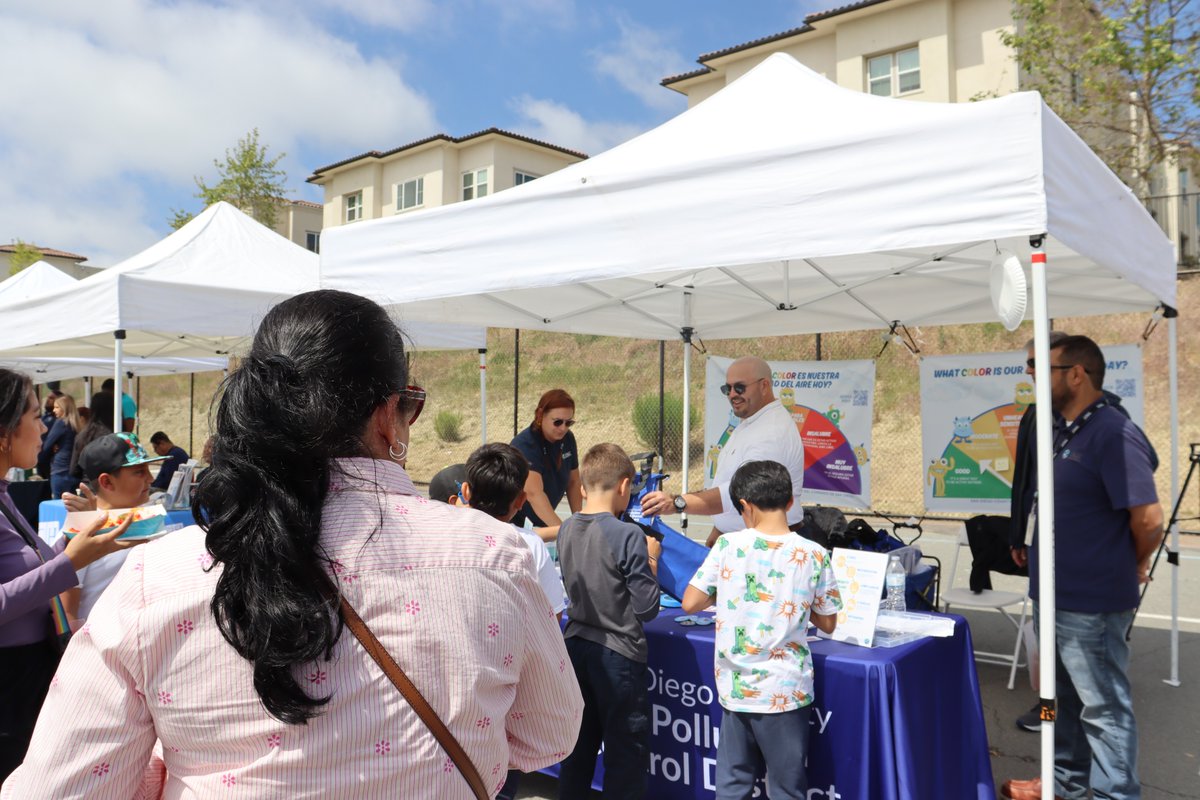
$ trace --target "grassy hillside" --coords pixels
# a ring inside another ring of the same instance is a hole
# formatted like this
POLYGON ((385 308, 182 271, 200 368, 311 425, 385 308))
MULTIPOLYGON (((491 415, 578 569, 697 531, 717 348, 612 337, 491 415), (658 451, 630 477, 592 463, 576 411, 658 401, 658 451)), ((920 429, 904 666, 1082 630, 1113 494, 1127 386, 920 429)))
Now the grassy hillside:
MULTIPOLYGON (((529 425, 538 396, 548 388, 565 387, 578 401, 576 434, 582 449, 600 441, 616 441, 632 453, 654 443, 637 441, 630 413, 638 395, 659 392, 659 342, 609 337, 522 331, 520 335, 519 384, 515 391, 516 427, 529 425)), ((884 347, 879 330, 823 335, 822 358, 829 360, 877 358, 873 460, 874 506, 877 510, 921 514, 922 482, 918 358, 894 343, 884 347)), ((409 469, 416 480, 427 480, 441 467, 464 460, 481 439, 478 355, 473 352, 421 352, 413 355, 413 378, 430 392, 425 413, 414 429, 409 469), (435 435, 433 419, 440 410, 459 415, 461 442, 443 442, 435 435)), ((1055 328, 1088 335, 1103 344, 1142 342, 1146 388, 1147 431, 1164 461, 1158 474, 1161 498, 1168 499, 1169 465, 1167 334, 1165 322, 1146 342, 1141 340, 1147 313, 1055 320, 1055 328)), ((165 430, 177 442, 198 452, 208 432, 208 407, 221 375, 217 373, 195 376, 195 417, 189 417, 189 376, 147 378, 140 381, 140 431, 145 439, 156 430, 165 430)), ((1187 469, 1187 443, 1200 440, 1196 401, 1199 388, 1200 325, 1186 313, 1200 297, 1200 281, 1180 282, 1179 346, 1182 471, 1187 469)), ((508 441, 514 430, 514 331, 494 328, 488 335, 488 439, 508 441)), ((936 327, 912 331, 923 354, 934 355, 1019 349, 1033 333, 1029 324, 1012 334, 994 324, 936 327)), ((809 335, 703 342, 706 353, 725 356, 752 354, 771 359, 808 360, 816 357, 816 337, 809 335)), ((667 392, 680 393, 682 381, 681 343, 667 342, 664 375, 667 392)), ((704 353, 692 353, 692 402, 703 403, 704 353)), ((692 486, 700 485, 702 419, 692 433, 692 486)), ((1197 515, 1197 491, 1184 507, 1188 516, 1197 515)), ((66 390, 81 398, 81 382, 68 382, 66 390)), ((678 430, 667 433, 678 441, 678 430)))

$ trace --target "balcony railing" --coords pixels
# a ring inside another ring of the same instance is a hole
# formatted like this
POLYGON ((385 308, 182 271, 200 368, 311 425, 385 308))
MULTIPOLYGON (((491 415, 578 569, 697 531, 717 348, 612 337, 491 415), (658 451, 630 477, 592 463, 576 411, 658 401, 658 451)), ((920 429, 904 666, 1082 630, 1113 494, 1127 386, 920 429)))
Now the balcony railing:
POLYGON ((1195 268, 1200 265, 1200 192, 1148 197, 1145 203, 1151 214, 1177 247, 1179 268, 1195 268))

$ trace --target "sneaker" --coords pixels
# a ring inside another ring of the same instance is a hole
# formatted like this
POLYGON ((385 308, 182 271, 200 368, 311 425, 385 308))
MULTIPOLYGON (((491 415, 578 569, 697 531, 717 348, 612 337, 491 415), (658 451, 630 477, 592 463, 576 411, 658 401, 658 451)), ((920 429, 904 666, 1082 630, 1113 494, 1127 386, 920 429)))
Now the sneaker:
POLYGON ((1040 707, 1040 703, 1035 705, 1027 712, 1019 716, 1016 720, 1017 727, 1025 731, 1037 733, 1041 731, 1040 707))

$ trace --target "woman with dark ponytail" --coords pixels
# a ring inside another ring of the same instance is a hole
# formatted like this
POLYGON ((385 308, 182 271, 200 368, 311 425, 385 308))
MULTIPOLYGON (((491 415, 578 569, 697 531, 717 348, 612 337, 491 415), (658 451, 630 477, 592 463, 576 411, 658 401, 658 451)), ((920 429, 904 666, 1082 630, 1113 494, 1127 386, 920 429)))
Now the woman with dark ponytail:
POLYGON ((404 472, 410 426, 419 415, 425 392, 409 384, 402 335, 383 309, 367 299, 336 291, 316 291, 282 302, 267 314, 242 365, 224 381, 216 413, 214 456, 192 506, 198 524, 134 551, 68 650, 47 700, 25 763, 3 788, 14 797, 131 797, 158 738, 162 744, 167 796, 222 796, 232 788, 250 797, 473 797, 469 784, 414 711, 346 627, 341 602, 359 615, 460 743, 494 795, 510 766, 528 772, 554 763, 573 747, 583 706, 554 617, 531 569, 528 551, 513 529, 478 512, 427 502, 404 472))

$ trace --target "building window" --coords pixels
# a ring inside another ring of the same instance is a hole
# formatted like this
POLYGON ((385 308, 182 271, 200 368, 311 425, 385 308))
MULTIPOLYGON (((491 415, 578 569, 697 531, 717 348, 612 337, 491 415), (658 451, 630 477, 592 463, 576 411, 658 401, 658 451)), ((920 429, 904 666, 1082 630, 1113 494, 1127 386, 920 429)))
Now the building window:
POLYGON ((464 173, 462 177, 462 200, 468 200, 486 196, 488 193, 488 170, 486 168, 478 170, 464 173))
POLYGON ((396 207, 397 213, 423 206, 423 177, 418 177, 404 182, 396 184, 396 207))
POLYGON ((306 231, 305 246, 308 250, 315 253, 319 253, 320 232, 306 231))
POLYGON ((871 94, 885 97, 896 96, 920 90, 921 86, 920 77, 919 52, 916 47, 868 58, 867 65, 868 89, 871 94))
POLYGON ((358 192, 344 196, 345 216, 345 221, 348 223, 356 221, 363 218, 362 199, 362 193, 358 192))
POLYGON ((519 171, 515 171, 514 185, 518 186, 534 180, 540 176, 518 170, 519 171))

